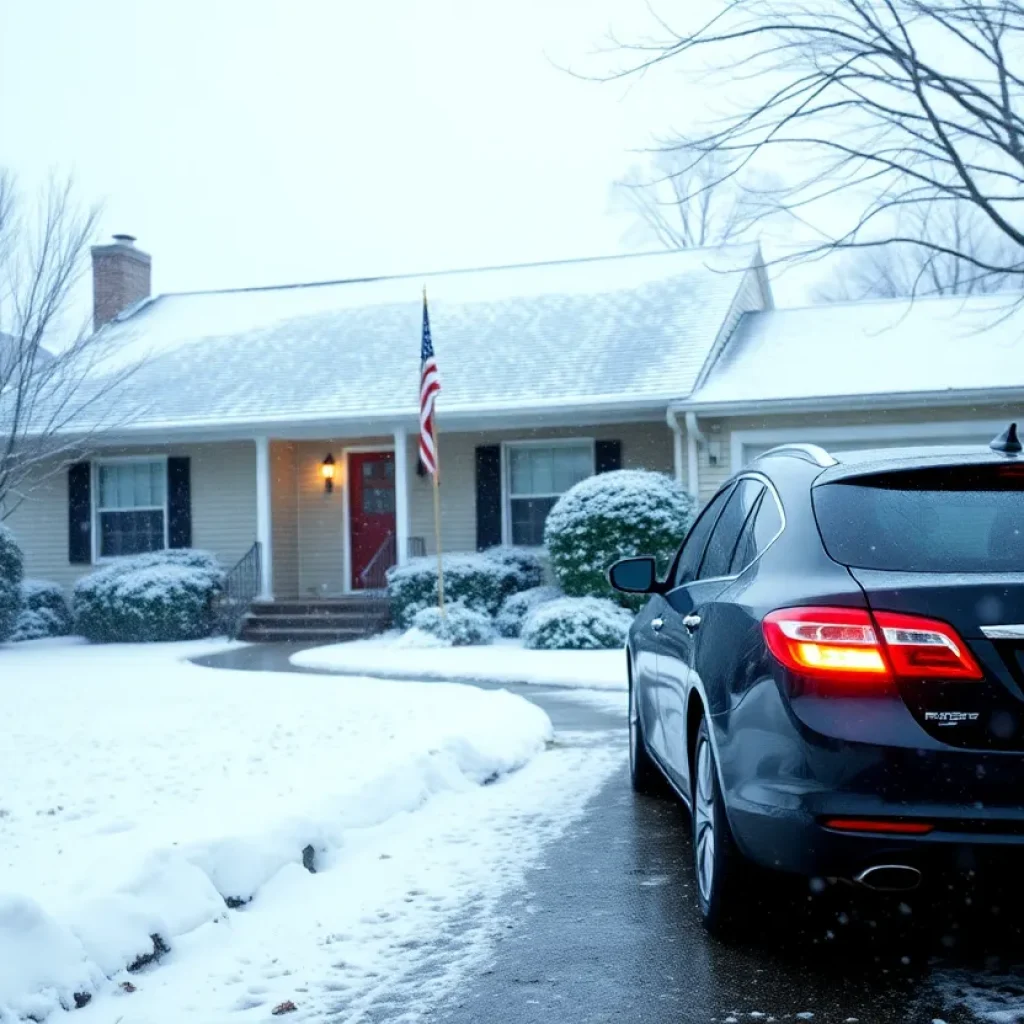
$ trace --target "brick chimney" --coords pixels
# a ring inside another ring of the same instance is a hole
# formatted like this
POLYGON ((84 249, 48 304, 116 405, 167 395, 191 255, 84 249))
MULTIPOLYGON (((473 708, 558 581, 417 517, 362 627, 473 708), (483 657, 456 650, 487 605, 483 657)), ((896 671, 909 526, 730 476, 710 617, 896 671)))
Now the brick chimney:
POLYGON ((114 234, 112 244, 93 246, 91 250, 93 277, 94 329, 98 329, 110 321, 118 314, 151 294, 151 256, 135 247, 135 237, 127 234, 114 234))

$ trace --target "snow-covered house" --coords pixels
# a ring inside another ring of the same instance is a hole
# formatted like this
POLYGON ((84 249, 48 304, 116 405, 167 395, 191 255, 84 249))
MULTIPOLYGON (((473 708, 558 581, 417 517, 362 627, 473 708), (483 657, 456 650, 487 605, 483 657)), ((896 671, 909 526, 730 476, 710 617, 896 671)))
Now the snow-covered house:
POLYGON ((622 466, 668 471, 705 499, 725 476, 767 446, 796 438, 832 445, 989 439, 1024 396, 1023 320, 1004 297, 859 304, 776 311, 756 245, 269 288, 149 295, 149 260, 126 235, 94 252, 96 317, 117 366, 138 366, 115 391, 116 422, 90 457, 46 478, 8 520, 23 546, 29 575, 69 583, 111 557, 157 548, 192 545, 214 551, 228 567, 260 545, 263 595, 280 599, 336 595, 378 584, 385 565, 433 549, 432 486, 418 470, 417 449, 421 287, 426 284, 443 389, 438 406, 443 547, 448 551, 540 542, 546 514, 560 493, 586 475, 622 466))
POLYGON ((68 584, 106 559, 155 548, 191 545, 210 550, 230 567, 258 541, 262 552, 262 591, 277 598, 335 595, 379 582, 381 566, 434 548, 431 482, 417 468, 422 287, 428 290, 433 338, 442 379, 437 416, 441 470, 442 544, 449 551, 541 542, 545 515, 560 493, 584 476, 621 466, 685 472, 673 462, 685 454, 666 418, 669 402, 692 391, 706 365, 745 311, 764 307, 770 299, 756 247, 624 257, 322 284, 150 296, 139 250, 123 235, 94 259, 96 307, 112 369, 135 366, 114 394, 118 427, 102 433, 103 447, 40 484, 8 520, 24 549, 28 574, 68 584))

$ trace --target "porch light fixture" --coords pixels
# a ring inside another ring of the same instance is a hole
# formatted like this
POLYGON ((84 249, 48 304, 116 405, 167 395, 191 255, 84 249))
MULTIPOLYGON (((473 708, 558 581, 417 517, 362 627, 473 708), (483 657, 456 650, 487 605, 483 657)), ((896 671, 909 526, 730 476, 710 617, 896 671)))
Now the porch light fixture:
POLYGON ((321 465, 321 473, 324 480, 324 485, 325 493, 329 494, 333 492, 335 472, 335 461, 332 454, 328 453, 321 465))

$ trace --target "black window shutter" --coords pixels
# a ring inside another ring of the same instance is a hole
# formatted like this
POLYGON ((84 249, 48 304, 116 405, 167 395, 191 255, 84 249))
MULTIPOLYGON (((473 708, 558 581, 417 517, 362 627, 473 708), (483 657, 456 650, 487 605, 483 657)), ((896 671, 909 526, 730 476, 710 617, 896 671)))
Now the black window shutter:
POLYGON ((501 452, 500 445, 484 445, 476 447, 476 495, 477 549, 481 550, 501 543, 502 535, 501 480, 501 452))
POLYGON ((79 462, 68 466, 68 493, 69 535, 68 558, 70 564, 90 564, 92 560, 91 517, 91 466, 89 462, 79 462))
POLYGON ((598 474, 622 469, 622 442, 618 440, 598 440, 595 445, 595 470, 598 474))
POLYGON ((167 464, 168 507, 168 539, 170 548, 187 548, 192 546, 192 524, 191 501, 190 462, 189 457, 168 457, 167 464))

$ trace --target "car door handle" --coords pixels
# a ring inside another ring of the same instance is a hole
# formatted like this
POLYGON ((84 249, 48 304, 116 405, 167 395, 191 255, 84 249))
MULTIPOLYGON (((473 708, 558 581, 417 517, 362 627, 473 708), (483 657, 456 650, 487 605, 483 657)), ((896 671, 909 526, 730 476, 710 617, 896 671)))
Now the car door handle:
POLYGON ((694 632, 700 625, 702 621, 700 615, 688 615, 683 618, 683 624, 689 632, 694 632))
POLYGON ((655 618, 651 621, 651 626, 652 630, 656 632, 660 632, 664 625, 664 620, 661 617, 655 618))

